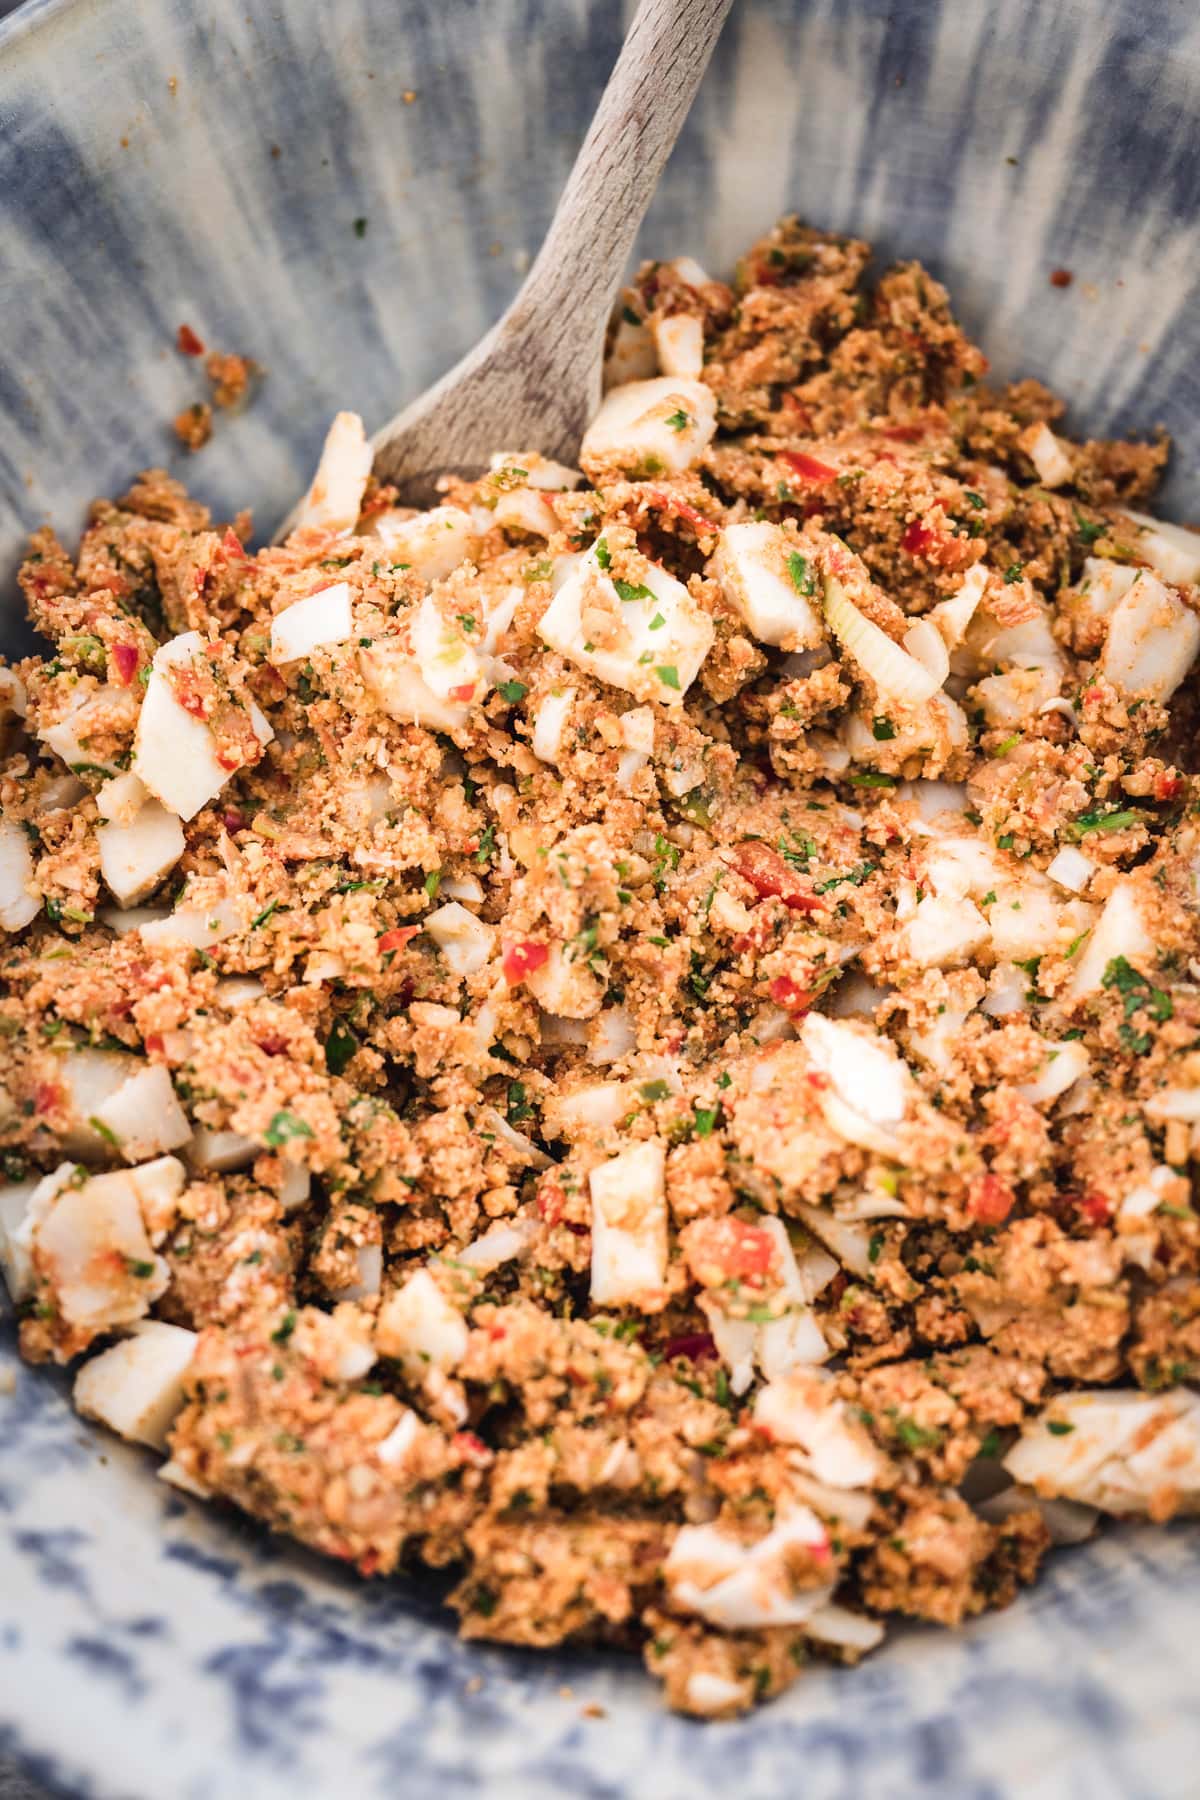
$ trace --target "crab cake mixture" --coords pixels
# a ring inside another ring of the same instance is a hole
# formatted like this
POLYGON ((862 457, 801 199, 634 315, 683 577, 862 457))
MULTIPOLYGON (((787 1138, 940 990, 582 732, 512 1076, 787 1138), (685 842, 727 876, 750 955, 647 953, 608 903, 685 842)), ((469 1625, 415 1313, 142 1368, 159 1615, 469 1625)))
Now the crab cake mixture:
POLYGON ((48 654, 0 670, 0 1252, 26 1358, 76 1366, 79 1409, 165 1454, 164 1479, 226 1501, 371 1576, 423 1561, 452 1570, 463 1633, 531 1646, 587 1637, 636 1649, 677 1708, 723 1717, 781 1691, 815 1659, 856 1660, 904 1616, 952 1625, 1011 1600, 1053 1543, 1087 1537, 1102 1512, 1165 1519, 1200 1499, 1200 1229, 1193 1182, 1200 1141, 1199 783, 1194 771, 1200 539, 1147 513, 1167 446, 1066 439, 1057 401, 1033 380, 997 388, 934 280, 914 264, 868 279, 868 247, 785 221, 748 252, 730 288, 687 259, 646 266, 623 296, 609 344, 606 395, 572 471, 519 447, 418 515, 373 481, 361 422, 339 415, 290 541, 251 555, 248 518, 218 524, 161 471, 94 509, 76 556, 41 530, 19 578, 48 654))

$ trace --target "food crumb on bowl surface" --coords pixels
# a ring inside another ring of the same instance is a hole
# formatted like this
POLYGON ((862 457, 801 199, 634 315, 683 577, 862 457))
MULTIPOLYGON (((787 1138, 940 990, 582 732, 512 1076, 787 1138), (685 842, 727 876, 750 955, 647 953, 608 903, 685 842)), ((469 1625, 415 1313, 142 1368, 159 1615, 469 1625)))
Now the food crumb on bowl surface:
MULTIPOLYGON (((1200 1140, 1194 743, 1200 538, 1147 514, 1167 445, 1071 441, 1056 400, 1033 380, 995 389, 936 281, 912 263, 868 283, 866 245, 784 221, 746 254, 730 287, 685 257, 644 266, 622 297, 607 347, 608 394, 572 470, 518 447, 417 514, 375 481, 361 420, 339 414, 291 539, 256 554, 160 470, 95 508, 77 556, 41 530, 20 575, 31 618, 53 650, 0 671, 0 1262, 29 1360, 79 1364, 82 1410, 165 1455, 163 1479, 220 1497, 371 1576, 411 1555, 453 1569, 464 1635, 542 1647, 585 1637, 637 1648, 676 1708, 726 1718, 790 1686, 810 1660, 856 1661, 900 1615, 956 1626, 1032 1581, 1049 1543, 1085 1537, 1102 1513, 1168 1517, 1200 1499, 1200 1241, 1191 1168, 1200 1140)), ((251 365, 211 353, 215 397, 241 398, 251 365)))

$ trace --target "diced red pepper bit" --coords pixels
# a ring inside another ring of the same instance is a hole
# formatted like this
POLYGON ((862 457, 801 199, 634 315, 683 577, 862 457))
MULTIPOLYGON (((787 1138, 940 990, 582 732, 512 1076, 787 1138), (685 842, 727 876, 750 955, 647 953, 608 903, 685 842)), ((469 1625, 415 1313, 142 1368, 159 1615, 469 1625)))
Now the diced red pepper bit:
POLYGON ((231 527, 227 527, 222 540, 221 547, 228 558, 235 560, 249 560, 248 553, 231 527))
POLYGON ((790 977, 785 975, 774 978, 769 985, 769 997, 777 1004, 792 1014, 798 1016, 808 1011, 812 1006, 814 997, 811 991, 801 987, 790 977))
POLYGON ((33 1099, 35 1114, 45 1114, 54 1111, 62 1099, 62 1089, 54 1082, 40 1082, 35 1087, 33 1099))
POLYGON ((377 946, 381 954, 398 951, 410 942, 422 930, 419 925, 392 928, 381 934, 377 941, 377 946))
POLYGON ((813 485, 822 485, 836 479, 839 473, 838 469, 805 452, 780 451, 779 459, 795 474, 805 481, 813 485))
POLYGON ((139 652, 136 645, 125 641, 118 641, 112 645, 110 653, 114 673, 119 684, 126 687, 130 686, 136 677, 140 660, 139 652))
POLYGON ((669 511, 690 525, 699 533, 716 534, 720 529, 718 524, 704 515, 689 503, 667 490, 652 487, 646 490, 646 498, 650 504, 669 511))
POLYGON ((154 1055, 164 1053, 165 1043, 163 1035, 158 1033, 152 1033, 145 1036, 144 1041, 144 1047, 148 1054, 154 1055))
POLYGON ((710 1265, 721 1271, 727 1279, 751 1279, 767 1275, 774 1266, 776 1254, 775 1239, 765 1229, 727 1214, 722 1218, 698 1221, 689 1228, 688 1259, 694 1268, 699 1264, 710 1265))
POLYGON ((456 703, 467 704, 473 699, 476 691, 474 682, 469 682, 455 687, 449 690, 449 698, 456 703))
POLYGON ((557 1225, 562 1219, 566 1198, 564 1190, 555 1176, 547 1174, 537 1188, 537 1207, 539 1215, 545 1223, 552 1226, 557 1225))
POLYGON ((735 867, 738 873, 754 887, 761 897, 779 898, 789 909, 812 913, 824 910, 823 901, 814 894, 810 885, 771 845, 755 840, 749 840, 737 846, 735 867))
POLYGON ((1106 1196, 1096 1190, 1088 1190, 1084 1195, 1076 1200, 1076 1207, 1079 1213, 1094 1227, 1100 1228, 1109 1224, 1112 1218, 1112 1207, 1106 1196))
POLYGON ((531 940, 519 940, 504 947, 502 957, 502 967, 505 978, 511 987, 521 983, 529 973, 534 972, 545 964, 549 955, 549 948, 546 944, 531 940))
POLYGON ((455 1433, 451 1441, 461 1460, 473 1466, 481 1468, 488 1466, 494 1459, 494 1454, 474 1432, 464 1430, 455 1433))
POLYGON ((1015 1192, 1009 1184, 990 1171, 977 1179, 971 1186, 967 1209, 969 1216, 978 1223, 984 1225, 999 1225, 1006 1221, 1016 1200, 1015 1192))
POLYGON ((360 1555, 357 1564, 358 1573, 364 1577, 370 1577, 376 1574, 380 1568, 381 1560, 379 1551, 374 1548, 369 1548, 360 1555))
POLYGON ((914 443, 920 441, 924 436, 924 427, 912 423, 881 426, 875 428, 882 436, 893 441, 904 443, 914 443))
POLYGON ((197 357, 203 355, 205 351, 204 343, 187 323, 182 323, 178 328, 176 341, 178 350, 183 354, 190 357, 197 357))
POLYGON ((698 1332, 684 1334, 668 1339, 661 1350, 665 1360, 681 1357, 693 1362, 699 1362, 717 1357, 717 1347, 711 1334, 698 1332))
POLYGON ((901 541, 902 548, 911 555, 929 557, 937 546, 941 537, 921 519, 916 519, 909 522, 905 529, 901 541))
POLYGON ((1153 790, 1155 799, 1162 802, 1171 801, 1177 798, 1181 792, 1183 784, 1180 775, 1164 772, 1156 777, 1153 790))
POLYGON ((257 1040, 258 1048, 265 1054, 272 1057, 284 1054, 288 1048, 288 1040, 280 1034, 271 1034, 261 1039, 257 1040))

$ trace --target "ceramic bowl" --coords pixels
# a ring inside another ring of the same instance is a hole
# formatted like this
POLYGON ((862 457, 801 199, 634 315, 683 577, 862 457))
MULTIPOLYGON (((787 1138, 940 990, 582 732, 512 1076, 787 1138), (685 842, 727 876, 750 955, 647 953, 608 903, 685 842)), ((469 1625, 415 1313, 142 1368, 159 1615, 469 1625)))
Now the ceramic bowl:
MULTIPOLYGON (((504 304, 538 239, 619 41, 621 8, 597 0, 34 0, 0 31, 0 575, 5 649, 20 641, 10 575, 25 530, 49 517, 70 537, 90 497, 119 490, 140 467, 166 462, 223 515, 249 503, 266 533, 303 486, 331 412, 348 405, 375 423, 454 360, 504 304), (255 403, 191 460, 173 445, 167 422, 198 393, 197 371, 173 347, 184 320, 208 342, 255 356, 268 372, 255 403)), ((1200 1536, 1122 1530, 1053 1560, 1035 1592, 961 1632, 902 1631, 859 1670, 817 1672, 756 1718, 712 1727, 669 1716, 636 1663, 580 1652, 541 1657, 459 1644, 430 1587, 360 1583, 156 1483, 151 1462, 74 1419, 61 1376, 17 1366, 10 1324, 0 1342, 0 1453, 0 1742, 58 1787, 108 1800, 294 1800, 295 1794, 446 1796, 778 1795, 1121 1800, 1194 1793, 1200 1722, 1195 1696, 1200 1536)), ((1170 0, 740 0, 645 229, 646 250, 693 254, 715 271, 787 209, 931 264, 1002 375, 1031 372, 1065 395, 1075 429, 1097 433, 1166 425, 1178 442, 1165 509, 1200 515, 1199 160, 1200 14, 1170 0)))

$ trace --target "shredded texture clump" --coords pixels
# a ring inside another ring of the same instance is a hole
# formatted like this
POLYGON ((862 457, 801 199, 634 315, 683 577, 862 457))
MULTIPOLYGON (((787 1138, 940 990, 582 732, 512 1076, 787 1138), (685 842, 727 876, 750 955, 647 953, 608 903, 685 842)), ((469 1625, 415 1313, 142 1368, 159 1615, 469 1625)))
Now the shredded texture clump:
MULTIPOLYGON (((221 525, 161 471, 94 508, 77 555, 38 532, 20 580, 48 653, 0 670, 0 1254, 30 1360, 75 1361, 80 1410, 169 1453, 168 1480, 221 1498, 370 1575, 415 1559, 455 1568, 463 1632, 531 1646, 593 1636, 639 1648, 674 1707, 726 1716, 787 1687, 811 1658, 857 1659, 899 1614, 951 1625, 1012 1598, 1053 1542, 1085 1537, 1101 1512, 1166 1517, 1200 1503, 1200 1230, 1193 1179, 1200 1137, 1199 828, 1195 748, 1200 538, 1145 515, 1166 445, 1069 441, 1036 381, 995 389, 936 281, 912 264, 867 281, 868 247, 784 221, 745 256, 731 288, 684 259, 642 268, 613 321, 605 398, 572 471, 518 449, 420 515, 374 481, 360 420, 339 414, 290 541, 251 555, 246 517, 221 525)), ((239 397, 243 370, 211 368, 219 405, 239 397)))

